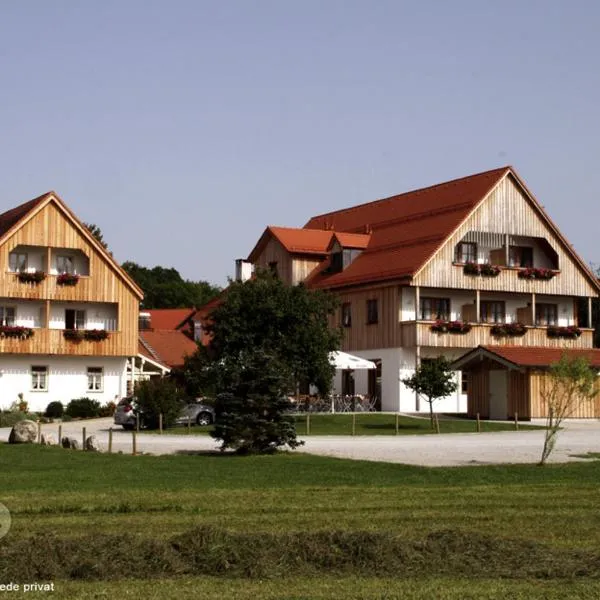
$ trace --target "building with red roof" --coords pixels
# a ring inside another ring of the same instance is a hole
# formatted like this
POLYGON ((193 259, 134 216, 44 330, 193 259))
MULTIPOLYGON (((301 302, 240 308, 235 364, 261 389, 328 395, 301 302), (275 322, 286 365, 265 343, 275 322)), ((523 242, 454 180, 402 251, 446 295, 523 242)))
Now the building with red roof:
MULTIPOLYGON (((442 354, 454 360, 472 348, 512 345, 527 349, 546 348, 559 352, 566 348, 591 349, 592 343, 591 300, 600 294, 599 281, 572 247, 513 168, 508 166, 312 217, 300 228, 267 226, 247 260, 255 267, 270 269, 287 282, 331 291, 339 297, 340 307, 330 325, 341 326, 344 335, 341 349, 378 363, 377 372, 344 374, 336 379, 337 390, 346 393, 367 393, 380 396, 382 410, 425 413, 429 406, 401 383, 422 361, 442 354)), ((438 411, 466 412, 469 377, 458 372, 458 393, 435 404, 438 411)))

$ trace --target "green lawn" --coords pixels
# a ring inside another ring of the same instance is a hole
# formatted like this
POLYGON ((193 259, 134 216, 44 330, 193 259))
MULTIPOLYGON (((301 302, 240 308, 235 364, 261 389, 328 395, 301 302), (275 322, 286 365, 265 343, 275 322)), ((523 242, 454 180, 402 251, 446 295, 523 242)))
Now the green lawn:
POLYGON ((0 541, 0 581, 54 580, 59 591, 54 597, 85 598, 231 597, 242 598, 597 598, 600 594, 600 510, 600 461, 546 466, 488 466, 445 468, 422 468, 393 464, 350 461, 296 454, 256 457, 210 455, 188 456, 138 456, 95 454, 34 446, 1 445, 0 450, 1 487, 0 501, 10 509, 13 521, 10 533, 0 541))
MULTIPOLYGON (((310 435, 352 435, 352 426, 353 418, 351 414, 312 414, 308 415, 295 415, 295 421, 298 434, 303 436, 307 434, 307 418, 310 435)), ((396 435, 396 415, 388 413, 357 413, 355 417, 355 435, 396 435)), ((435 433, 431 428, 429 419, 399 416, 397 434, 402 435, 427 434, 435 433)), ((441 417, 439 421, 441 433, 472 433, 477 431, 476 421, 468 419, 448 418, 441 417)), ((212 428, 194 426, 177 426, 165 431, 170 435, 207 435, 212 428)), ((515 430, 514 422, 495 422, 481 421, 481 431, 485 432, 515 430)), ((519 430, 538 429, 538 427, 519 422, 519 430)))

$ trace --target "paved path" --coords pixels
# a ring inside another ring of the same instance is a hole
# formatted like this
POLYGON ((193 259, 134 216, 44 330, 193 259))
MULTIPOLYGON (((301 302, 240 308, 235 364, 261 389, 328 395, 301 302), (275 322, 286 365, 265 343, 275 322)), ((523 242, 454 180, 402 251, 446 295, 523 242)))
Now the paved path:
MULTIPOLYGON (((540 431, 507 432, 400 436, 312 436, 304 439, 306 443, 300 451, 317 455, 428 466, 451 466, 477 464, 534 463, 538 461, 541 453, 544 432, 540 431)), ((563 462, 579 459, 575 456, 591 452, 600 452, 600 421, 570 421, 560 433, 556 448, 551 458, 551 462, 563 462)), ((137 436, 138 452, 157 454, 181 453, 217 450, 218 444, 208 436, 198 435, 159 435, 145 433, 137 436)), ((62 427, 63 435, 71 435, 81 440, 84 424, 88 435, 95 434, 103 447, 107 447, 109 429, 112 425, 112 418, 65 423, 62 427)), ((114 452, 130 453, 132 448, 132 434, 115 427, 113 439, 114 452)), ((52 434, 57 439, 58 424, 42 425, 42 430, 52 434)), ((0 440, 6 441, 11 428, 2 428, 0 432, 0 440)))

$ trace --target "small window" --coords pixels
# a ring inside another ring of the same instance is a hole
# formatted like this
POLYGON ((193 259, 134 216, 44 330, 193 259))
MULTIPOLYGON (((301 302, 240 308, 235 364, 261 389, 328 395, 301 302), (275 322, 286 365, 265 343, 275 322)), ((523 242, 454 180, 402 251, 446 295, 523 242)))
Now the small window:
POLYGON ((103 369, 100 367, 88 367, 87 372, 88 381, 87 390, 90 392, 101 392, 103 389, 103 369))
POLYGON ((536 325, 541 326, 558 325, 558 306, 555 304, 545 304, 541 303, 536 305, 536 325))
POLYGON ((461 371, 461 393, 464 394, 468 394, 469 384, 469 372, 465 370, 461 371))
POLYGON ((342 272, 344 266, 343 257, 343 253, 340 251, 331 253, 330 263, 328 271, 332 273, 342 272))
POLYGON ((15 307, 0 306, 0 326, 15 326, 15 311, 16 313, 15 307))
POLYGON ((533 248, 529 247, 511 246, 509 248, 509 266, 516 267, 525 267, 523 268, 533 267, 533 248))
POLYGON ((268 265, 270 271, 275 277, 279 277, 278 268, 278 262, 276 261, 272 261, 274 262, 269 262, 268 265))
POLYGON ((13 272, 23 272, 27 271, 28 263, 28 255, 25 253, 13 252, 9 254, 9 270, 13 272))
POLYGON ((65 329, 85 329, 85 311, 83 310, 65 309, 65 329))
POLYGON ((450 320, 450 299, 446 298, 432 298, 422 297, 420 300, 420 318, 423 320, 450 320))
POLYGON ((456 247, 456 263, 469 263, 477 261, 477 247, 476 243, 470 242, 460 242, 456 247))
POLYGON ((57 270, 58 274, 74 274, 74 260, 72 256, 59 255, 56 260, 57 262, 57 270))
POLYGON ((480 321, 486 323, 505 323, 505 305, 504 301, 482 301, 480 305, 480 321))
POLYGON ((32 378, 31 387, 32 391, 48 391, 48 366, 31 366, 31 374, 32 378))
POLYGON ((342 327, 351 327, 352 323, 351 308, 351 303, 342 303, 342 327))
POLYGON ((367 324, 378 324, 378 299, 372 299, 367 301, 367 324))

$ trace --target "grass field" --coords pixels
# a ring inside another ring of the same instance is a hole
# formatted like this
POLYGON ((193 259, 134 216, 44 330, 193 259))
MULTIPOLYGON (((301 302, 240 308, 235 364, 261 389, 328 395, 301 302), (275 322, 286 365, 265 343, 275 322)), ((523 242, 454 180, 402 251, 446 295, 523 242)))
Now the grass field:
POLYGON ((1 501, 10 509, 13 521, 10 533, 0 541, 0 582, 55 581, 55 598, 170 598, 597 598, 600 594, 600 486, 600 461, 546 466, 495 466, 434 469, 286 454, 262 457, 208 456, 152 456, 100 455, 34 446, 0 445, 1 501))
MULTIPOLYGON (((352 414, 321 414, 317 413, 309 415, 309 425, 310 435, 352 435, 352 414)), ((355 419, 355 435, 396 435, 396 415, 389 413, 357 413, 355 419)), ((436 434, 431 428, 428 417, 415 418, 401 415, 398 419, 398 427, 397 434, 402 435, 427 434, 436 434)), ((464 419, 447 419, 440 417, 440 433, 471 433, 477 431, 477 425, 474 420, 464 419)), ((171 428, 166 431, 169 435, 207 435, 212 428, 193 426, 179 426, 171 428)), ((514 422, 497 422, 481 421, 481 432, 515 430, 514 422)), ((294 416, 298 435, 307 435, 307 414, 294 416)), ((519 429, 536 429, 540 427, 519 423, 519 429)))

